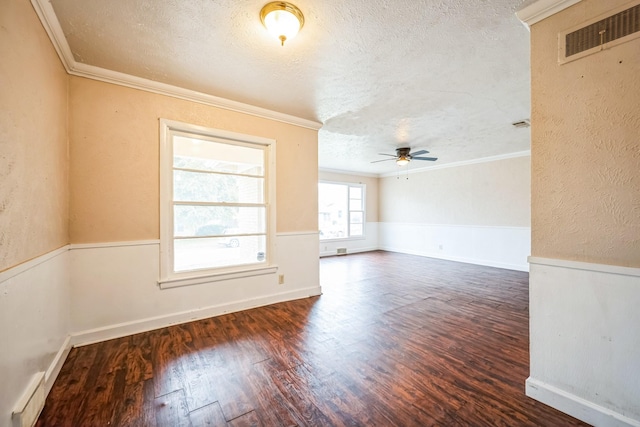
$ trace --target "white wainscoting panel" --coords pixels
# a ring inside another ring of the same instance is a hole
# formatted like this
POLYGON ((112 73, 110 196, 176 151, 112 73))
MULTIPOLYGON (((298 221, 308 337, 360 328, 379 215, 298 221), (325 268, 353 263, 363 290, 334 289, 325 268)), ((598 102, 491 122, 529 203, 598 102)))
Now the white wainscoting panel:
POLYGON ((4 271, 0 280, 0 425, 9 425, 14 406, 26 391, 34 375, 45 371, 45 390, 49 391, 70 348, 68 337, 69 326, 70 296, 68 247, 63 247, 28 262, 4 271))
POLYGON ((530 377, 527 381, 527 395, 591 424, 598 426, 640 426, 640 269, 538 258, 531 257, 530 262, 530 377))
POLYGON ((380 249, 391 251, 481 265, 524 271, 528 271, 527 258, 530 254, 530 227, 475 226, 430 224, 400 223, 381 222, 378 229, 379 245, 380 249))
POLYGON ((338 248, 347 248, 347 254, 371 251, 378 249, 378 222, 367 222, 365 225, 365 236, 362 238, 357 238, 345 240, 335 240, 319 241, 320 257, 336 255, 338 248))
POLYGON ((73 248, 70 252, 72 292, 72 344, 82 345, 171 325, 283 301, 296 299, 320 294, 317 232, 277 234, 275 259, 278 269, 276 273, 160 290, 158 283, 159 271, 159 245, 143 242, 139 245, 73 248), (278 284, 278 275, 284 275, 284 284, 278 284))

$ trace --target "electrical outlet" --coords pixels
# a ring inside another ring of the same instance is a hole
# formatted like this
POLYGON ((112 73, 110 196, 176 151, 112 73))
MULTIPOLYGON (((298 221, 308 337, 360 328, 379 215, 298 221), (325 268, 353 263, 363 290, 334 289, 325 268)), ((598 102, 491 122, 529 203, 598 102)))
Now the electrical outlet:
POLYGON ((278 277, 278 283, 281 285, 285 284, 284 283, 284 274, 280 274, 278 277))

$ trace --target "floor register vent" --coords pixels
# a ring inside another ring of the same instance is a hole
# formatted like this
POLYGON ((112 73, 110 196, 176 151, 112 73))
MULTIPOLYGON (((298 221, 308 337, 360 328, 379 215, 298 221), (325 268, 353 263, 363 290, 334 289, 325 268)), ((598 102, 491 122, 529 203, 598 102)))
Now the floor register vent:
POLYGON ((566 63, 600 51, 605 49, 640 37, 640 0, 636 0, 620 9, 615 10, 559 34, 559 63, 566 63))
POLYGON ((45 391, 45 372, 38 372, 32 379, 25 392, 18 402, 12 414, 12 427, 30 427, 34 426, 44 406, 46 396, 45 391))

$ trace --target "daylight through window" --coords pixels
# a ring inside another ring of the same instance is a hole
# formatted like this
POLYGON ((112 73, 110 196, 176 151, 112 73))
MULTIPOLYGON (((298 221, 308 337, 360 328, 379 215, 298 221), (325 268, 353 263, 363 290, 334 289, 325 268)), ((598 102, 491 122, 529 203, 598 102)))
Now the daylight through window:
POLYGON ((320 182, 318 187, 319 199, 319 218, 320 240, 339 239, 353 237, 360 237, 364 236, 364 196, 365 188, 363 184, 355 184, 320 182))
POLYGON ((200 131, 192 133, 187 130, 168 128, 164 143, 165 158, 163 167, 171 170, 165 170, 164 193, 163 207, 165 236, 160 242, 168 256, 164 257, 164 277, 187 272, 198 272, 239 266, 267 264, 268 258, 269 214, 267 172, 269 145, 219 136, 228 133, 220 131, 209 134, 200 131))

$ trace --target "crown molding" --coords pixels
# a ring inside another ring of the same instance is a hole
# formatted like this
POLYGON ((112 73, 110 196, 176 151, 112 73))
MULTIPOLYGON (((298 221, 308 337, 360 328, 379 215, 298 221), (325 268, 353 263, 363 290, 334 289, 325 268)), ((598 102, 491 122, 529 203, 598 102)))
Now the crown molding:
POLYGON ((539 0, 517 11, 516 15, 521 22, 529 29, 534 24, 563 10, 580 2, 582 0, 539 0))
MULTIPOLYGON (((492 156, 469 160, 442 164, 413 169, 406 171, 402 169, 401 174, 412 174, 435 170, 471 165, 476 164, 496 161, 514 158, 530 156, 531 154, 530 150, 492 156)), ((387 173, 377 175, 381 178, 388 177, 394 177, 398 175, 398 171, 387 173)))
POLYGON ((374 173, 360 172, 346 170, 326 168, 321 167, 317 170, 320 172, 328 173, 345 175, 357 177, 364 177, 377 178, 380 176, 374 173))
POLYGON ((322 127, 322 123, 223 98, 188 89, 130 75, 86 64, 76 62, 52 6, 49 0, 30 0, 59 57, 68 74, 141 90, 207 105, 293 125, 314 130, 318 130, 322 127))
POLYGON ((67 42, 56 15, 49 1, 47 0, 30 0, 34 9, 53 45, 67 73, 71 73, 72 67, 75 62, 73 55, 67 42))

